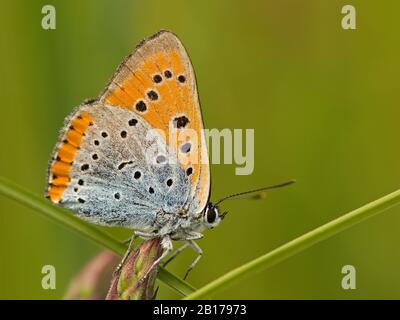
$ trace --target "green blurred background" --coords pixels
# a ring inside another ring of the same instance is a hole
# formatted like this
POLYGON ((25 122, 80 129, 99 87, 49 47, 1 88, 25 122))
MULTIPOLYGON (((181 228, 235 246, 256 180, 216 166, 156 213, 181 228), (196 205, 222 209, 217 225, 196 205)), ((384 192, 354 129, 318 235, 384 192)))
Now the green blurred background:
MULTIPOLYGON (((266 201, 236 201, 223 204, 230 214, 220 227, 209 232, 199 242, 206 254, 188 279, 197 288, 228 271, 348 211, 397 189, 400 183, 399 110, 400 43, 398 14, 400 5, 399 1, 231 1, 94 1, 19 1, 1 1, 0 26, 1 43, 0 60, 1 83, 0 151, 0 174, 41 195, 45 187, 47 163, 65 116, 86 98, 96 97, 101 92, 117 66, 140 40, 161 29, 169 29, 178 34, 189 51, 196 71, 206 128, 255 128, 255 172, 249 176, 235 176, 234 165, 212 165, 213 199, 235 192, 295 178, 299 181, 295 186, 270 193, 266 201), (346 4, 355 5, 357 12, 357 30, 342 30, 341 25, 341 7, 346 4), (57 11, 57 30, 41 29, 41 9, 44 4, 53 4, 57 11)), ((400 298, 400 208, 394 208, 307 250, 218 294, 214 298, 267 299, 321 299, 400 298), (357 272, 357 290, 344 291, 341 287, 341 267, 347 264, 355 265, 357 272)), ((85 263, 102 249, 86 239, 5 198, 0 196, 0 298, 57 299, 62 297, 70 281, 85 263), (57 290, 41 289, 41 267, 47 264, 55 265, 57 272, 57 290)), ((181 276, 195 254, 189 251, 170 265, 169 270, 181 276)), ((179 298, 174 292, 160 283, 159 298, 179 298)), ((106 229, 123 240, 129 236, 129 230, 106 229)))

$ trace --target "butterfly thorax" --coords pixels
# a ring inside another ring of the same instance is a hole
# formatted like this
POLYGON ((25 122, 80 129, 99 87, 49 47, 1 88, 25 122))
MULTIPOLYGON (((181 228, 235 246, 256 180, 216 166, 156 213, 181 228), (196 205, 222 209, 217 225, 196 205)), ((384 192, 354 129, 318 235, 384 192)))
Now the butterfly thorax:
POLYGON ((219 208, 211 203, 208 203, 204 210, 199 213, 190 213, 183 215, 176 213, 169 213, 162 211, 158 213, 155 225, 149 231, 156 236, 162 237, 168 235, 175 240, 186 240, 194 235, 202 232, 207 229, 211 229, 219 225, 226 213, 219 214, 219 208))

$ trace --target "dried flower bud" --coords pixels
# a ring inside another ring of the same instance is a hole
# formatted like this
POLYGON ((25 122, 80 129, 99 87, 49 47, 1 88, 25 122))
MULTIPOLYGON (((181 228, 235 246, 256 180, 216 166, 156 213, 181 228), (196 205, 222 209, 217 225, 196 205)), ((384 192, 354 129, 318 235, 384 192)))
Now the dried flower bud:
POLYGON ((65 296, 65 299, 72 300, 82 299, 93 300, 97 300, 104 299, 107 293, 109 282, 115 269, 119 263, 121 258, 116 254, 109 250, 104 250, 89 262, 79 273, 73 280, 70 285, 65 296))
POLYGON ((131 252, 130 253, 119 271, 114 274, 109 291, 106 298, 108 300, 149 300, 155 298, 156 291, 154 289, 158 271, 158 266, 152 269, 143 281, 143 277, 157 259, 161 256, 163 250, 162 248, 160 238, 156 238, 143 242, 139 248, 131 252))

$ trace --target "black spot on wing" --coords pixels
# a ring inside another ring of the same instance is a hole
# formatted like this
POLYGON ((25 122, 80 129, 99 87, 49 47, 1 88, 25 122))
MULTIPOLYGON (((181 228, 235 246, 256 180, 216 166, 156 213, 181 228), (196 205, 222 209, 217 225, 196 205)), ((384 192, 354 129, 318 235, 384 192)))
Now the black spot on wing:
POLYGON ((183 128, 187 126, 187 124, 191 121, 185 116, 182 116, 174 118, 173 123, 174 127, 180 129, 178 128, 183 128))

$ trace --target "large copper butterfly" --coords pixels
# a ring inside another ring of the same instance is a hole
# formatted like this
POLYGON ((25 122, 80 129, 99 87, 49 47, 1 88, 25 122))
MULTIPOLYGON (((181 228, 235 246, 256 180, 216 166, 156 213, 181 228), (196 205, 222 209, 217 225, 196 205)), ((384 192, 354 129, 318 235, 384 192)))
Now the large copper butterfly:
POLYGON ((51 201, 74 211, 79 217, 97 224, 109 226, 122 226, 134 229, 134 235, 147 239, 161 236, 164 252, 154 266, 172 250, 172 240, 183 240, 187 243, 181 248, 192 247, 200 254, 188 270, 187 275, 197 262, 202 252, 194 240, 201 238, 203 230, 217 226, 226 214, 220 214, 218 206, 209 202, 210 186, 210 170, 194 71, 188 55, 180 40, 171 32, 161 31, 141 42, 119 67, 104 91, 98 99, 87 101, 81 105, 67 118, 49 166, 47 196, 51 201))

